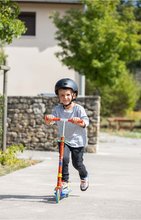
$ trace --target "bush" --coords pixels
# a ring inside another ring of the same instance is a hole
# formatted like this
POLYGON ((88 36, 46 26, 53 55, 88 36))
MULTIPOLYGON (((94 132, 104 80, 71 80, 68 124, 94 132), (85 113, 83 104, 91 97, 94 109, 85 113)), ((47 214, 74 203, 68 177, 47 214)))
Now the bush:
POLYGON ((5 150, 7 151, 4 151, 0 150, 0 164, 4 166, 5 165, 10 166, 14 166, 19 163, 20 163, 20 161, 17 157, 17 153, 19 152, 23 152, 24 148, 24 146, 22 145, 16 146, 18 145, 13 145, 9 147, 5 150))
POLYGON ((132 75, 125 73, 127 74, 123 74, 111 88, 104 88, 103 90, 103 94, 101 95, 102 103, 102 108, 101 106, 102 113, 108 116, 115 115, 119 116, 118 115, 122 116, 127 114, 127 112, 132 111, 134 108, 136 104, 139 97, 139 86, 135 80, 134 79, 132 75))
MULTIPOLYGON (((121 116, 126 115, 126 113, 132 110, 133 110, 136 105, 137 101, 139 98, 140 91, 139 86, 131 74, 125 72, 116 80, 115 84, 110 87, 108 85, 100 88, 98 88, 99 94, 101 97, 101 115, 104 116, 121 116)), ((96 91, 94 88, 95 88, 95 84, 91 82, 87 81, 87 85, 88 91, 87 89, 88 94, 92 93, 92 88, 96 91)), ((94 95, 95 93, 95 92, 93 93, 94 95)))

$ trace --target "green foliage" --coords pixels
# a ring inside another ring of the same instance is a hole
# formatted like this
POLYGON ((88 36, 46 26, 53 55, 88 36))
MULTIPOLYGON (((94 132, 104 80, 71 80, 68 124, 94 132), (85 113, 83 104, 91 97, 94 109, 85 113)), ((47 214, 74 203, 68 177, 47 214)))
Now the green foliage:
POLYGON ((126 71, 128 65, 131 61, 140 60, 141 56, 141 47, 140 43, 141 37, 138 33, 141 28, 141 24, 135 20, 134 13, 134 7, 127 5, 119 10, 120 0, 108 0, 104 1, 98 0, 94 1, 88 0, 81 1, 88 7, 85 11, 81 10, 70 10, 62 17, 56 12, 52 17, 53 21, 57 28, 56 37, 58 44, 61 48, 56 54, 59 59, 66 65, 70 68, 73 69, 81 74, 84 74, 88 78, 95 81, 97 85, 101 86, 106 85, 112 85, 115 81, 122 73, 126 71))
MULTIPOLYGON (((135 18, 138 23, 138 20, 140 24, 141 20, 141 0, 136 0, 136 5, 134 0, 122 0, 123 2, 121 6, 123 9, 125 5, 135 6, 134 7, 134 12, 135 18)), ((141 68, 141 64, 140 60, 134 61, 134 60, 128 64, 128 68, 131 70, 129 71, 132 71, 135 75, 136 73, 137 68, 141 68)), ((141 30, 138 31, 139 35, 141 35, 141 30)), ((140 43, 141 45, 141 40, 140 43)))
POLYGON ((0 65, 4 64, 6 57, 6 56, 2 47, 1 45, 0 48, 0 65))
POLYGON ((96 86, 95 82, 94 82, 87 80, 87 82, 86 91, 88 95, 93 94, 99 93, 99 94, 101 97, 101 116, 119 116, 126 115, 127 113, 135 108, 137 100, 139 99, 140 89, 139 85, 138 84, 135 80, 132 75, 126 72, 125 72, 118 78, 112 86, 107 85, 99 88, 97 92, 96 87, 96 86), (88 88, 90 89, 87 90, 87 87, 88 88))
POLYGON ((111 87, 106 87, 101 90, 101 97, 102 103, 101 114, 104 115, 109 115, 107 116, 115 115, 119 116, 126 115, 129 111, 133 110, 139 97, 139 86, 135 80, 134 80, 132 75, 125 73, 115 82, 117 83, 111 87))
MULTIPOLYGON (((139 98, 136 105, 136 109, 138 112, 141 108, 141 88, 140 91, 139 98)), ((140 118, 141 120, 141 117, 140 118)))
POLYGON ((19 163, 20 163, 20 161, 17 157, 17 153, 19 152, 23 152, 24 148, 24 147, 25 146, 21 145, 16 146, 18 145, 13 145, 9 147, 5 150, 7 151, 2 152, 4 151, 0 150, 0 164, 3 165, 14 166, 19 163))
POLYGON ((11 0, 4 0, 0 2, 0 42, 6 44, 4 43, 8 43, 8 44, 12 42, 13 38, 17 38, 18 37, 23 33, 25 32, 25 27, 23 23, 23 22, 18 19, 19 12, 19 8, 17 4, 11 0))

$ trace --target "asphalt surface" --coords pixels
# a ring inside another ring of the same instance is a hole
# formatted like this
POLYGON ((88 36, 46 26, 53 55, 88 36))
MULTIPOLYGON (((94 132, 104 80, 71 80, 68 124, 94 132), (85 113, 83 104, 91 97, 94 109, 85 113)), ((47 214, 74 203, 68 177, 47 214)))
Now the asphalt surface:
POLYGON ((88 190, 84 192, 80 191, 79 178, 76 169, 75 171, 70 163, 70 183, 72 191, 68 198, 61 200, 59 204, 56 204, 54 197, 54 188, 56 184, 58 161, 58 152, 25 151, 20 157, 36 159, 42 160, 42 162, 32 166, 12 173, 5 176, 0 177, 0 220, 62 220, 60 219, 69 220, 137 220, 141 220, 141 139, 133 139, 116 137, 104 134, 101 133, 98 153, 94 154, 88 153, 84 155, 86 167, 89 172, 90 184, 88 190))

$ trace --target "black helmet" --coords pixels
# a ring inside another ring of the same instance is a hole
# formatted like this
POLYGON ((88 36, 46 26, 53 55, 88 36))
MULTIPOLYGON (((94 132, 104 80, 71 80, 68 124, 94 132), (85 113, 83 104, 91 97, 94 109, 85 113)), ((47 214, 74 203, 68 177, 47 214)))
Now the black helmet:
POLYGON ((68 78, 64 78, 60 80, 56 83, 55 88, 55 92, 57 96, 58 94, 58 90, 60 89, 64 89, 62 88, 66 89, 64 88, 72 89, 75 94, 76 92, 76 97, 78 94, 78 86, 77 85, 72 79, 68 78))

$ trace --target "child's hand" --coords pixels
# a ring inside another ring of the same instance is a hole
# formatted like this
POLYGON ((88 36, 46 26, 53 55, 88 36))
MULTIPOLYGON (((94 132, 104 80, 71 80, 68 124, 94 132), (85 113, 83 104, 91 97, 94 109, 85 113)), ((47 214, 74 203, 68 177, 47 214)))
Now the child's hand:
POLYGON ((72 120, 74 122, 71 122, 81 127, 85 127, 85 122, 81 119, 79 117, 76 117, 72 118, 72 120))
POLYGON ((51 120, 55 117, 52 115, 45 115, 45 121, 47 125, 54 124, 55 122, 51 120))

